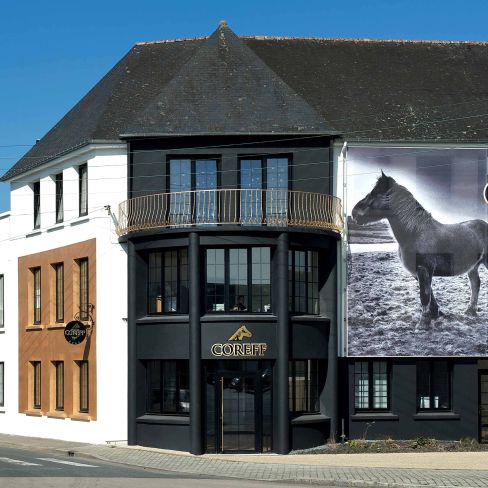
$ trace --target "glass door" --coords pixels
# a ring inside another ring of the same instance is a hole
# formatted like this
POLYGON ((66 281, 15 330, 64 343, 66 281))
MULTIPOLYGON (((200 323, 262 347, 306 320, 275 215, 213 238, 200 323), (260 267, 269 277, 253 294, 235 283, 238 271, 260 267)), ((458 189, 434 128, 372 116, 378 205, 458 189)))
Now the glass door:
POLYGON ((479 371, 479 415, 480 437, 480 443, 488 443, 488 370, 479 371))

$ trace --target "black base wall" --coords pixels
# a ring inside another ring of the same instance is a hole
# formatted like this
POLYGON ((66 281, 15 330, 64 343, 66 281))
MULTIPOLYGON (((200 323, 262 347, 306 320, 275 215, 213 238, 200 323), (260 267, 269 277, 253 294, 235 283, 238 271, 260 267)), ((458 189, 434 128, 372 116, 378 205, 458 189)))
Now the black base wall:
POLYGON ((137 423, 137 443, 143 446, 180 451, 190 451, 190 425, 169 425, 149 423, 137 423))

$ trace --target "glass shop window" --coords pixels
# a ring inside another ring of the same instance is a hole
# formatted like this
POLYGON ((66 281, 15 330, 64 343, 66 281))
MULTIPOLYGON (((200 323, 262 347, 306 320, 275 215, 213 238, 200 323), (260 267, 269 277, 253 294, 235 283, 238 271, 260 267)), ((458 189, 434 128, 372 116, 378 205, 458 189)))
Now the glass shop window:
POLYGON ((318 253, 317 251, 309 251, 289 250, 289 309, 291 313, 319 314, 319 304, 318 253))
POLYGON ((320 411, 319 398, 322 384, 320 368, 325 366, 318 360, 297 360, 289 362, 289 408, 292 413, 316 413, 320 411))
POLYGON ((444 360, 425 360, 417 362, 417 407, 419 411, 444 410, 451 410, 451 367, 448 361, 444 360))
POLYGON ((355 411, 385 411, 389 410, 389 403, 390 379, 388 363, 385 361, 358 361, 354 363, 354 389, 355 411))

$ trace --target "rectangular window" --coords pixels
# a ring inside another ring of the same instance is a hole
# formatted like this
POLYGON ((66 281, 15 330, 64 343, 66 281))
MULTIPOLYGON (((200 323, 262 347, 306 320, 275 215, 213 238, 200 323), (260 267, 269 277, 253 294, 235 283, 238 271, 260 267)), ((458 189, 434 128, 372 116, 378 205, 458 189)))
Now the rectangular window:
POLYGON ((33 396, 32 407, 35 409, 41 409, 41 361, 32 361, 32 365, 33 391, 32 389, 33 396))
POLYGON ((207 249, 206 254, 206 309, 210 312, 251 312, 262 313, 271 311, 270 258, 270 248, 266 247, 253 248, 207 249))
POLYGON ((79 166, 78 170, 79 180, 79 216, 87 215, 88 211, 88 172, 87 163, 79 166))
POLYGON ((88 361, 79 361, 79 413, 89 413, 89 372, 88 361))
POLYGON ((40 228, 41 221, 40 194, 40 182, 38 181, 33 184, 33 205, 34 225, 34 229, 36 229, 40 228))
POLYGON ((289 180, 288 176, 289 158, 285 157, 266 157, 240 160, 241 216, 241 222, 250 224, 287 225, 289 180), (262 190, 267 190, 263 194, 262 190))
POLYGON ((3 407, 4 405, 4 362, 0 362, 0 407, 3 407))
POLYGON ((64 263, 58 263, 54 265, 55 269, 55 296, 56 318, 56 322, 64 322, 64 263))
POLYGON ((451 410, 451 368, 449 362, 445 360, 425 360, 417 362, 417 407, 419 411, 432 410, 451 410))
POLYGON ((0 328, 4 328, 4 275, 0 275, 0 328))
POLYGON ((148 314, 174 313, 188 313, 188 254, 187 249, 174 249, 166 251, 150 253, 148 257, 148 314))
POLYGON ((151 360, 146 362, 146 378, 147 392, 146 405, 147 413, 154 414, 188 414, 190 410, 189 379, 189 372, 188 361, 173 361, 151 360))
POLYGON ((33 282, 33 324, 41 324, 41 268, 32 268, 33 282))
POLYGON ((292 413, 314 413, 319 412, 320 408, 319 399, 321 388, 320 371, 321 363, 317 360, 298 360, 289 362, 289 408, 292 413))
POLYGON ((289 250, 289 309, 291 313, 319 314, 319 309, 318 251, 305 251, 289 250))
POLYGON ((56 195, 55 206, 56 224, 62 222, 64 217, 63 200, 63 173, 55 174, 55 191, 56 195))
POLYGON ((80 320, 84 321, 89 320, 89 280, 88 259, 84 258, 78 260, 79 272, 79 316, 80 320))
POLYGON ((57 361, 54 363, 55 369, 55 410, 64 410, 64 361, 57 361))
POLYGON ((211 190, 217 190, 217 159, 172 159, 168 161, 169 173, 170 209, 169 215, 171 222, 179 225, 191 223, 217 223, 217 193, 211 190))
POLYGON ((358 361, 354 363, 354 389, 355 407, 356 411, 365 411, 378 410, 385 411, 389 410, 389 376, 388 363, 385 361, 358 361))

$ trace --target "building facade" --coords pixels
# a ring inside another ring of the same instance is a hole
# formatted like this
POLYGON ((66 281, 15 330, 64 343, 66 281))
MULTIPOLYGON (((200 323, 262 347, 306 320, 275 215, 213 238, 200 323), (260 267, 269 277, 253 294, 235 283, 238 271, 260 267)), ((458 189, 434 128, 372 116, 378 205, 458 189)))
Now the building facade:
POLYGON ((0 429, 6 432, 100 442, 118 440, 134 444, 193 452, 287 452, 326 443, 329 439, 434 437, 441 439, 487 439, 488 352, 485 279, 488 235, 484 192, 488 172, 488 132, 486 128, 488 49, 487 43, 238 37, 223 22, 210 37, 138 44, 2 178, 11 182, 11 212, 0 216, 0 227, 9 237, 0 242, 0 288, 1 292, 0 367, 3 401, 0 429), (74 320, 84 323, 88 335, 80 345, 66 342, 67 325, 74 320))

